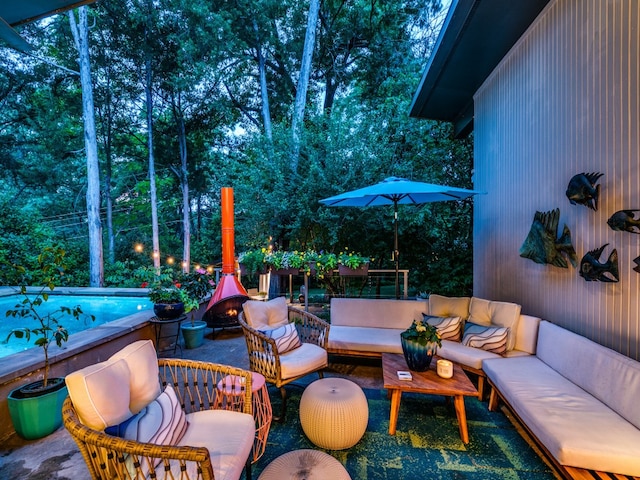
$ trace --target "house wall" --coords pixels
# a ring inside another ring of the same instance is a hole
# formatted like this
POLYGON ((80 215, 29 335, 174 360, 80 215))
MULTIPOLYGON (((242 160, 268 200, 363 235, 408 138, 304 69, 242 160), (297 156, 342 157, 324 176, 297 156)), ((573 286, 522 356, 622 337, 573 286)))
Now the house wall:
POLYGON ((474 294, 481 297, 521 303, 524 313, 540 316, 636 359, 640 359, 640 274, 633 271, 633 260, 640 255, 640 235, 610 230, 606 222, 613 213, 622 209, 640 209, 640 139, 638 134, 640 118, 640 3, 636 0, 553 0, 475 94, 475 148, 474 187, 489 193, 475 198, 474 229, 474 294), (578 268, 563 269, 549 265, 540 265, 519 256, 519 250, 529 231, 536 211, 547 211, 560 208, 559 236, 565 223, 571 232, 578 259, 578 268), (585 252, 607 244, 601 260, 605 261, 614 247, 619 253, 620 283, 587 282, 578 275, 580 261, 585 252), (571 176, 581 172, 602 172, 599 208, 596 212, 568 202, 565 192, 571 176))

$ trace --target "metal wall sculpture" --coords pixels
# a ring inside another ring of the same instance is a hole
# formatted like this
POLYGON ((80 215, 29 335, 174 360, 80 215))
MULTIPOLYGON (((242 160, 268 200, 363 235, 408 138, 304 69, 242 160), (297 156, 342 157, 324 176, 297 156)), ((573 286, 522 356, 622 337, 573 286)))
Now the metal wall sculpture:
POLYGON ((640 234, 640 218, 636 218, 635 212, 640 212, 640 210, 621 210, 616 212, 608 219, 607 223, 613 231, 622 231, 636 234, 640 234))
POLYGON ((531 228, 526 238, 519 251, 521 257, 530 259, 539 264, 549 264, 563 268, 568 268, 567 259, 575 268, 577 265, 577 258, 575 250, 572 243, 570 230, 565 223, 562 235, 557 239, 560 210, 555 208, 554 210, 547 212, 536 211, 531 228))
POLYGON ((608 243, 601 247, 590 251, 585 254, 581 261, 579 274, 587 281, 614 282, 619 282, 618 256, 617 251, 614 247, 606 262, 602 263, 599 260, 604 250, 608 245, 608 243))
POLYGON ((584 172, 573 176, 569 182, 566 192, 566 195, 572 205, 583 205, 595 211, 598 209, 598 202, 600 191, 600 184, 596 185, 597 180, 604 174, 598 172, 586 173, 584 172))

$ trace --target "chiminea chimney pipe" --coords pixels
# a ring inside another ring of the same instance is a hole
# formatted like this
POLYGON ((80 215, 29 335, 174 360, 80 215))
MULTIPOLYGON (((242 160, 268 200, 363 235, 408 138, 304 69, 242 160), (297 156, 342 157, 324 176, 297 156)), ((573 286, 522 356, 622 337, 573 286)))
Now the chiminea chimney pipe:
POLYGON ((222 248, 222 274, 235 274, 234 232, 234 204, 233 189, 229 187, 223 187, 221 191, 221 217, 222 230, 221 234, 222 248))

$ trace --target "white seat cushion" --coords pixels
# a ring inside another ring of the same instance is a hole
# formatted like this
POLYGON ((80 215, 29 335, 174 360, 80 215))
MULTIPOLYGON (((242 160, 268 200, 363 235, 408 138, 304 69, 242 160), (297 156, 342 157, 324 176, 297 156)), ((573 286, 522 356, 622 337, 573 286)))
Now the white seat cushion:
POLYGON ((281 378, 286 379, 296 377, 328 366, 328 358, 326 350, 314 344, 307 343, 303 343, 300 347, 280 355, 281 369, 281 378))
MULTIPOLYGON (((216 480, 237 480, 241 477, 244 466, 253 446, 255 434, 255 421, 252 415, 233 411, 219 410, 206 410, 192 413, 186 415, 189 426, 186 432, 178 444, 180 446, 204 447, 209 450, 214 474, 216 480)), ((193 472, 189 472, 189 478, 198 478, 193 472)))
POLYGON ((400 333, 406 329, 400 328, 379 328, 375 327, 335 326, 332 323, 329 337, 328 348, 332 350, 352 350, 365 352, 392 353, 402 353, 402 349, 400 339, 400 333))
POLYGON ((487 359, 500 358, 500 355, 484 350, 463 345, 461 343, 443 339, 441 348, 439 348, 437 354, 441 357, 462 365, 477 369, 482 369, 483 361, 487 359))

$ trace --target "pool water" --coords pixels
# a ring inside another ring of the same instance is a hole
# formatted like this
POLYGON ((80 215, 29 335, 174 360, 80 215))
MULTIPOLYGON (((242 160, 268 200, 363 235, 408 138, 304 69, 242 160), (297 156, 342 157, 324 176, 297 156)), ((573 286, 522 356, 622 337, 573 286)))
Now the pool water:
MULTIPOLYGON (((138 297, 69 295, 50 295, 47 302, 45 302, 38 308, 40 312, 56 311, 62 306, 72 308, 80 304, 84 314, 95 315, 95 321, 82 316, 78 321, 71 316, 60 319, 59 323, 68 330, 70 335, 74 333, 137 313, 144 310, 152 309, 153 305, 147 297, 138 297)), ((7 317, 5 312, 16 308, 23 298, 19 295, 12 295, 0 297, 0 358, 34 347, 35 338, 32 334, 30 341, 12 336, 8 343, 4 343, 11 330, 22 327, 37 328, 40 324, 31 318, 7 317)))

